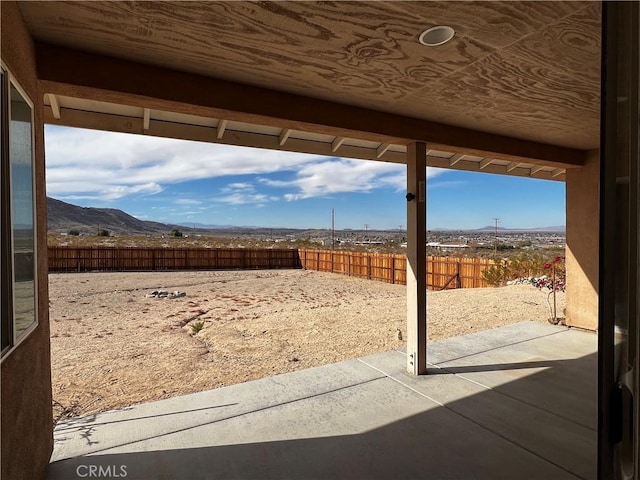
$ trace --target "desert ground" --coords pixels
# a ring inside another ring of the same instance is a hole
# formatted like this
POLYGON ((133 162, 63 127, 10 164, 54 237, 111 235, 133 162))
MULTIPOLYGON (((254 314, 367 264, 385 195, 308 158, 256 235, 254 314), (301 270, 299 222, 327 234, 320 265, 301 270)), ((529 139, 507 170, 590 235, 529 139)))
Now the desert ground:
MULTIPOLYGON (((102 411, 223 386, 403 347, 406 340, 406 287, 327 273, 298 270, 248 271, 54 274, 49 275, 54 420, 102 411), (154 290, 185 293, 175 298, 152 298, 148 296, 154 290)), ((432 341, 527 320, 546 322, 549 317, 546 292, 529 285, 515 285, 498 288, 428 291, 428 337, 432 341)), ((562 292, 558 296, 558 311, 562 312, 566 298, 562 292)))

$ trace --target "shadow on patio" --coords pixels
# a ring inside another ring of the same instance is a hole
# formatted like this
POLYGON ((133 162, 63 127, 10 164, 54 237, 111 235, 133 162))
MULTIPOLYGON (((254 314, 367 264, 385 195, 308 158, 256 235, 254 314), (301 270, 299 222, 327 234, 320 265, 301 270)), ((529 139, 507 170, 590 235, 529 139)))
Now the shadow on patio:
POLYGON ((394 351, 223 388, 66 421, 55 428, 56 445, 48 478, 52 480, 88 477, 91 470, 109 478, 146 479, 282 478, 339 478, 358 479, 381 478, 487 478, 525 478, 529 479, 596 478, 596 422, 597 338, 595 334, 530 322, 437 342, 429 346, 430 374, 421 378, 405 374, 405 353, 394 351))

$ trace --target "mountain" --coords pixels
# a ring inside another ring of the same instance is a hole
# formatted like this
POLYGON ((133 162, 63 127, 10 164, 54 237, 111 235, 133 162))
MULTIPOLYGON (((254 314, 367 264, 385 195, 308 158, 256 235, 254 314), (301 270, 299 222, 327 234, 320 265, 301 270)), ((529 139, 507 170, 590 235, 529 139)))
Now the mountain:
MULTIPOLYGON (((497 227, 489 225, 479 228, 475 229, 475 231, 495 231, 497 227)), ((504 227, 498 226, 497 229, 498 231, 509 230, 504 227)))
POLYGON ((150 234, 167 233, 176 226, 155 222, 140 220, 118 209, 104 208, 82 207, 66 203, 59 200, 47 197, 47 208, 48 230, 58 232, 67 232, 71 229, 75 229, 83 233, 95 233, 101 228, 117 234, 150 234))
POLYGON ((224 230, 241 229, 256 229, 260 227, 248 226, 224 225, 212 224, 208 224, 193 222, 187 223, 179 223, 176 225, 190 229, 209 230, 213 230, 220 229, 224 230))
MULTIPOLYGON (((558 233, 562 233, 566 232, 566 227, 564 226, 534 227, 530 228, 508 228, 499 226, 498 229, 499 232, 535 232, 558 233)), ((495 232, 495 226, 485 226, 472 231, 485 232, 495 232)))

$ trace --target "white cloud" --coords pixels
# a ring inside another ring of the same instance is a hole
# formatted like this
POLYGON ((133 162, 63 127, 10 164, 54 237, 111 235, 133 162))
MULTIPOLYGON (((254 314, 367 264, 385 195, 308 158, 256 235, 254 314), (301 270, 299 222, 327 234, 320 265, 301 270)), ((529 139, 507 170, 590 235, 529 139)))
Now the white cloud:
MULTIPOLYGON (((391 163, 345 159, 177 140, 79 129, 46 126, 47 194, 64 199, 114 200, 129 195, 149 195, 161 192, 166 185, 201 179, 234 175, 265 175, 280 172, 292 172, 293 178, 289 180, 259 179, 260 184, 286 190, 282 197, 288 201, 347 192, 368 192, 377 188, 390 187, 400 191, 406 189, 405 166, 391 163)), ((235 182, 222 189, 215 201, 230 204, 263 204, 276 201, 278 197, 257 192, 254 185, 248 182, 235 182)), ((203 203, 192 199, 177 199, 175 205, 192 206, 203 203)), ((427 175, 432 177, 442 173, 442 169, 428 168, 427 175)))
MULTIPOLYGON (((406 166, 388 163, 347 159, 332 159, 305 165, 299 169, 294 179, 285 181, 260 178, 260 182, 273 187, 288 188, 295 188, 297 192, 284 194, 283 198, 288 201, 321 196, 329 196, 336 193, 353 192, 368 192, 380 187, 392 187, 399 191, 406 189, 406 166)), ((432 178, 440 174, 445 170, 434 168, 427 168, 427 176, 432 178)))
POLYGON ((236 190, 254 190, 254 186, 250 183, 244 182, 239 182, 237 183, 232 183, 228 185, 228 188, 236 190))
POLYGON ((78 193, 55 195, 59 198, 69 200, 81 199, 98 200, 114 200, 128 195, 135 194, 151 195, 159 193, 163 190, 161 186, 155 183, 151 183, 134 185, 102 185, 98 191, 84 193, 87 191, 81 185, 74 183, 78 187, 69 191, 78 193))
POLYGON ((258 204, 263 207, 265 202, 273 201, 277 201, 279 197, 269 196, 264 194, 254 193, 247 193, 237 192, 224 196, 215 198, 216 203, 217 202, 235 205, 248 204, 255 204, 258 206, 258 204))
POLYGON ((61 198, 73 198, 116 199, 134 193, 158 193, 164 185, 199 179, 246 174, 264 174, 282 171, 294 171, 306 164, 316 162, 323 157, 317 156, 178 140, 80 129, 72 129, 46 126, 46 157, 48 194, 61 198))
POLYGON ((220 189, 222 196, 217 196, 211 200, 215 202, 223 203, 233 205, 245 205, 252 204, 258 207, 263 207, 266 203, 279 200, 279 198, 275 196, 271 196, 257 192, 253 184, 246 182, 241 183, 232 183, 220 189))

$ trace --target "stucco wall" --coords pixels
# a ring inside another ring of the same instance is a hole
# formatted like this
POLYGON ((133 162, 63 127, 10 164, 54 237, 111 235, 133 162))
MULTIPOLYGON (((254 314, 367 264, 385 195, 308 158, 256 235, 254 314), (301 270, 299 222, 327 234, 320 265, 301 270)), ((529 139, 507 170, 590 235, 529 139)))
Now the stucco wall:
POLYGON ((2 361, 0 369, 1 393, 1 478, 11 480, 35 480, 44 477, 53 446, 51 399, 50 348, 49 340, 46 229, 47 231, 45 178, 43 112, 38 106, 42 104, 37 83, 33 45, 16 3, 3 1, 0 5, 1 27, 1 54, 3 63, 15 77, 35 105, 34 113, 36 197, 38 307, 38 326, 33 333, 2 361))
POLYGON ((567 242, 566 257, 567 279, 567 325, 593 330, 597 330, 598 322, 598 269, 599 245, 599 151, 591 151, 588 156, 585 166, 579 169, 568 169, 566 176, 566 212, 567 242))

